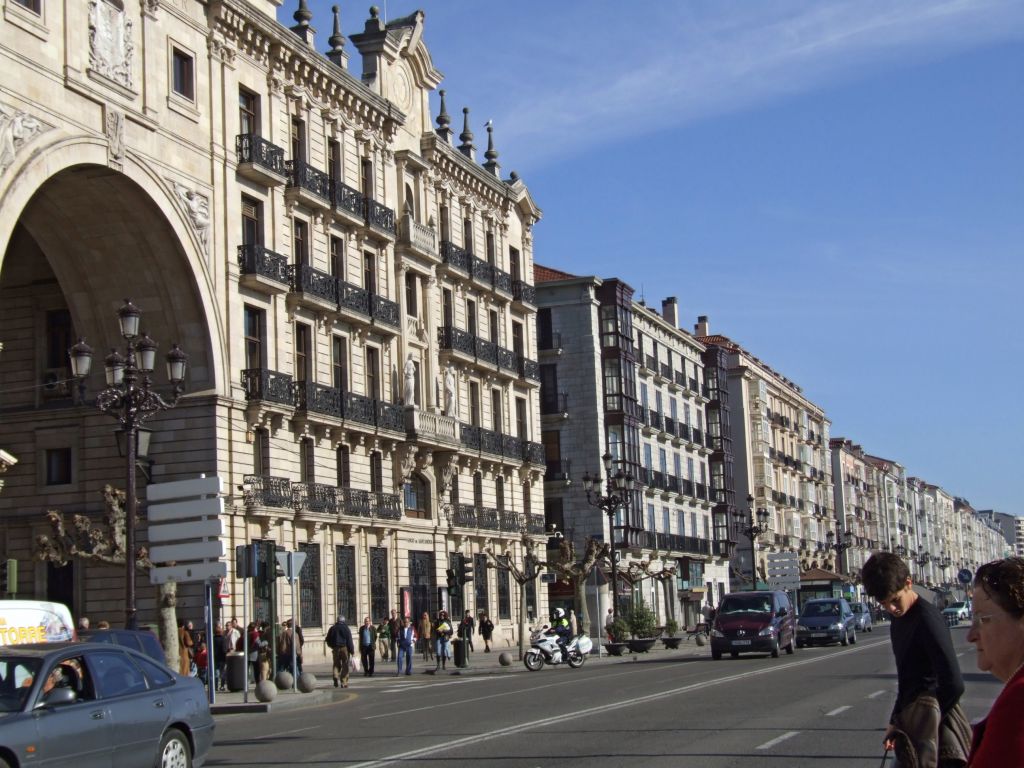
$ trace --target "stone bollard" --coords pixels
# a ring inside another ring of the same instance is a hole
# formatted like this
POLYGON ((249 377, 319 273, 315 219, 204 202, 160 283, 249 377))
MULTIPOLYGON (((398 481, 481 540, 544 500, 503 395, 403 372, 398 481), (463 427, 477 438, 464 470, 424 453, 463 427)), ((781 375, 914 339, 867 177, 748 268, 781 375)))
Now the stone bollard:
POLYGON ((309 672, 304 672, 299 677, 297 684, 298 690, 303 693, 312 693, 316 688, 316 676, 309 672))
POLYGON ((500 665, 504 667, 508 667, 512 665, 513 661, 513 657, 511 653, 505 651, 500 654, 498 658, 500 665))
POLYGON ((287 690, 291 689, 294 681, 294 679, 291 673, 284 670, 278 672, 274 682, 279 690, 287 690))
POLYGON ((277 688, 270 680, 262 680, 255 687, 255 694, 258 701, 263 702, 272 702, 276 696, 277 688))

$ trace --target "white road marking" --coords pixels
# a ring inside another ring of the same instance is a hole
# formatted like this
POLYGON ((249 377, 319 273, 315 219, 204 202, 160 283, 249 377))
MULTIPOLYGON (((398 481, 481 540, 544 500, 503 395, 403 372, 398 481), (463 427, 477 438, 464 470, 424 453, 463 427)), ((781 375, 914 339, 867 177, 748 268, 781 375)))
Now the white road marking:
POLYGON ((845 705, 837 708, 825 714, 826 717, 830 717, 835 716, 851 708, 851 705, 845 705))
MULTIPOLYGON (((868 651, 880 643, 863 644, 845 649, 836 654, 822 655, 759 669, 746 671, 711 681, 702 681, 661 692, 579 710, 561 715, 527 722, 488 732, 469 736, 357 764, 337 764, 346 768, 379 768, 396 763, 454 750, 469 745, 474 745, 537 728, 549 726, 664 699, 695 691, 704 691, 710 686, 739 681, 791 668, 833 660, 836 655, 868 651)), ((549 686, 541 686, 525 691, 510 692, 496 695, 529 694, 543 687, 564 686, 564 683, 554 683, 549 686)), ((374 717, 393 717, 403 712, 393 712, 374 717)), ((459 699, 457 705, 464 705, 476 699, 459 699)), ((492 696, 482 696, 476 700, 490 698, 492 696)), ((436 706, 420 708, 432 709, 436 706)))
POLYGON ((888 692, 884 690, 879 690, 868 695, 867 698, 869 699, 873 699, 878 697, 888 692))
POLYGON ((785 733, 755 748, 761 750, 769 749, 782 742, 799 734, 799 731, 793 731, 785 733))
POLYGON ((275 737, 292 734, 315 729, 321 727, 318 725, 316 726, 312 726, 296 729, 253 737, 254 740, 259 739, 275 738, 275 737))

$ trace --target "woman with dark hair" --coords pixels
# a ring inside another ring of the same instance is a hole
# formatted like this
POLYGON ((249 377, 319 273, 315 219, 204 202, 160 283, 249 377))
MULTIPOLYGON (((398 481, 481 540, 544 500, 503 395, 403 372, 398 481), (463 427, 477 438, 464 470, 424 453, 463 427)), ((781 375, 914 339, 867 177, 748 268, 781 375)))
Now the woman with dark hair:
POLYGON ((1024 765, 1024 625, 1024 558, 1012 557, 982 565, 978 570, 974 582, 973 620, 966 639, 976 645, 978 669, 989 672, 1005 684, 986 718, 976 725, 968 764, 969 768, 999 768, 1024 765))
POLYGON ((907 564, 894 553, 882 552, 872 555, 862 568, 862 579, 865 590, 893 618, 890 635, 897 671, 897 697, 883 742, 886 749, 894 749, 901 762, 924 766, 964 766, 970 742, 970 727, 959 704, 964 687, 948 626, 937 608, 919 596, 914 589, 907 564), (917 758, 917 764, 907 759, 911 753, 917 758))

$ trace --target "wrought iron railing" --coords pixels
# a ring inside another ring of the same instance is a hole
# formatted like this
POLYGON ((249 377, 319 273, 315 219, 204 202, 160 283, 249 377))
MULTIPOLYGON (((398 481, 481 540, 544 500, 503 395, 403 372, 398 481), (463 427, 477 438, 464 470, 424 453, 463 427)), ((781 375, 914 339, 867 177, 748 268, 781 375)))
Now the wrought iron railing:
POLYGON ((337 514, 338 510, 337 488, 326 484, 310 483, 294 483, 292 486, 293 504, 296 509, 321 514, 337 514))
POLYGON ((328 202, 332 202, 331 188, 332 186, 330 176, 305 162, 300 160, 285 161, 285 169, 287 173, 287 186, 293 188, 301 188, 328 202))
POLYGON ((400 327, 399 312, 399 305, 377 294, 373 294, 371 297, 372 316, 374 320, 379 321, 394 327, 400 327))
POLYGON ((370 295, 365 289, 343 281, 339 281, 339 298, 338 302, 340 307, 358 312, 367 316, 370 314, 370 295))
POLYGON ((368 397, 354 393, 345 393, 343 413, 344 418, 350 420, 365 424, 371 425, 375 425, 375 401, 368 397))
POLYGON ((545 533, 545 524, 543 515, 524 515, 524 521, 525 529, 528 534, 541 534, 545 533))
POLYGON ((294 384, 290 375, 263 368, 255 368, 242 370, 242 384, 247 400, 255 400, 273 402, 290 406, 295 405, 294 384))
POLYGON ((498 361, 498 346, 496 343, 480 337, 475 338, 475 354, 477 359, 487 363, 497 365, 498 361))
POLYGON ((447 240, 442 241, 441 255, 442 262, 451 266, 469 275, 471 267, 470 262, 472 255, 469 251, 447 240))
POLYGON ((274 252, 259 244, 246 244, 238 246, 238 263, 242 275, 255 274, 281 283, 286 286, 290 284, 290 277, 288 261, 286 256, 274 252))
POLYGON ((334 304, 338 304, 338 279, 331 275, 306 264, 300 264, 289 268, 291 286, 293 291, 309 294, 334 304))
POLYGON ((536 291, 535 287, 521 280, 512 280, 512 295, 514 300, 526 304, 536 305, 536 291))
POLYGON ((384 401, 377 401, 377 426, 383 428, 401 432, 405 432, 404 407, 384 401))
POLYGON ((285 176, 284 150, 259 136, 255 134, 238 134, 236 138, 236 154, 238 163, 250 163, 268 170, 281 176, 285 176))
POLYGON ((260 506, 280 508, 287 508, 292 506, 293 500, 292 490, 290 481, 286 478, 256 475, 244 475, 242 484, 243 492, 243 501, 246 506, 260 506))
POLYGON ((361 192, 339 181, 335 180, 332 186, 332 193, 331 197, 333 208, 346 211, 356 216, 363 217, 364 213, 364 197, 361 192))
POLYGON ((395 215, 393 210, 378 202, 369 198, 365 198, 365 213, 366 221, 370 226, 392 234, 396 232, 395 221, 395 215))
POLYGON ((475 506, 471 504, 458 503, 453 506, 451 513, 451 525, 460 527, 477 528, 477 511, 475 506))
POLYGON ((438 331, 439 346, 443 349, 448 349, 466 354, 470 356, 475 356, 475 337, 466 331, 453 326, 442 326, 438 331))
POLYGON ((497 267, 493 267, 492 272, 492 285, 495 290, 499 290, 510 295, 513 293, 511 275, 497 267))
POLYGON ((295 404, 297 409, 319 413, 341 418, 343 414, 342 401, 342 393, 339 388, 322 385, 308 380, 295 383, 294 389, 295 393, 295 404))

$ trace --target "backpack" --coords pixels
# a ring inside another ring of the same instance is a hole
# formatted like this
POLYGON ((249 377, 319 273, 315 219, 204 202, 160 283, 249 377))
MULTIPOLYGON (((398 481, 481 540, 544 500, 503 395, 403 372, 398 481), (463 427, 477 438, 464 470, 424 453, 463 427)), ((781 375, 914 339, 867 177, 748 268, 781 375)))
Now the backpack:
POLYGON ((337 630, 337 625, 332 625, 328 631, 325 640, 326 644, 331 648, 334 649, 338 647, 338 642, 336 628, 337 630))

